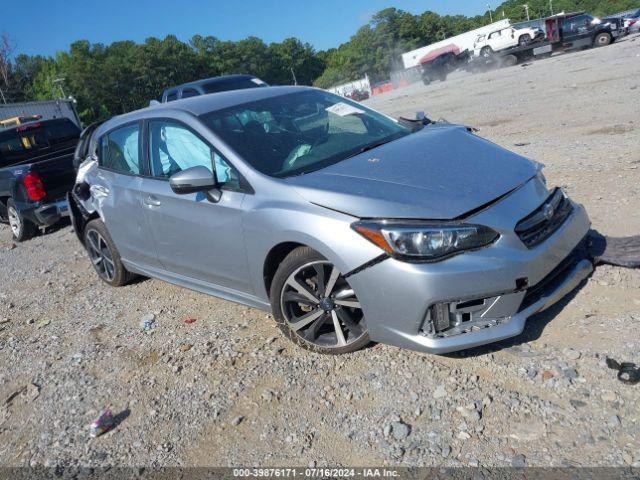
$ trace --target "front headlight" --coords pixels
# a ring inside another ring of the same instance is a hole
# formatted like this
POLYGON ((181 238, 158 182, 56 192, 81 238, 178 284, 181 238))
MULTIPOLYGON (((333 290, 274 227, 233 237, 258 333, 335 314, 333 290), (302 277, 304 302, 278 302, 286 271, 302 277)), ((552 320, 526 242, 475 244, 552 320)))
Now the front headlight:
POLYGON ((477 249, 491 244, 499 237, 498 233, 487 227, 479 225, 451 224, 441 224, 421 222, 414 223, 393 221, 362 221, 352 224, 352 228, 361 235, 391 255, 405 260, 424 261, 437 261, 465 251, 477 249))

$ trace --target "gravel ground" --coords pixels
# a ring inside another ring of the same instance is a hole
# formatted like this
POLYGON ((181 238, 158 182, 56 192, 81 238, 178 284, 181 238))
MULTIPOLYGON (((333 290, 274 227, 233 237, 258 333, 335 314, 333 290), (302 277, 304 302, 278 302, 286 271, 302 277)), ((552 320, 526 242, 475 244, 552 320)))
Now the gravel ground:
MULTIPOLYGON (((0 464, 7 466, 231 466, 334 465, 479 466, 640 466, 640 426, 637 405, 639 386, 623 385, 604 364, 608 356, 620 361, 640 362, 640 271, 600 266, 585 286, 570 299, 529 321, 525 333, 513 340, 449 356, 430 356, 381 345, 338 358, 321 356, 296 348, 282 337, 268 314, 152 280, 144 280, 116 290, 100 283, 69 226, 13 247, 8 226, 1 226, 0 237, 0 464), (93 440, 89 435, 89 424, 107 403, 118 417, 114 430, 93 440), (154 329, 142 332, 139 323, 152 318, 154 329)), ((472 76, 454 75, 445 84, 415 85, 372 99, 367 103, 393 115, 425 110, 430 116, 479 127, 483 136, 546 164, 549 183, 563 185, 575 199, 585 204, 598 231, 620 236, 640 233, 640 162, 638 113, 640 109, 640 39, 631 37, 610 47, 558 56, 535 63, 472 76)))

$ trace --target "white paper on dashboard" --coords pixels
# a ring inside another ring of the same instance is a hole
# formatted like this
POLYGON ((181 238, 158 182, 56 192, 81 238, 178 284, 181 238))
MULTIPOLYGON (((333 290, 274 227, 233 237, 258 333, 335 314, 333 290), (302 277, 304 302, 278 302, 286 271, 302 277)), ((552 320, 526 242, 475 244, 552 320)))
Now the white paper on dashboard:
POLYGON ((365 114, 364 110, 359 109, 351 105, 341 102, 339 102, 325 109, 326 111, 342 117, 349 115, 358 114, 365 114))

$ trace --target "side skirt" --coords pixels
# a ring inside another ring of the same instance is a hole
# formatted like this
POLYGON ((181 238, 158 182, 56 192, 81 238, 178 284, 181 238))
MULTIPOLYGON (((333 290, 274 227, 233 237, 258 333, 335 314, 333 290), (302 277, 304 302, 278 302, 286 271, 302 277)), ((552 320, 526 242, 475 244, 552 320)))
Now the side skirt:
POLYGON ((270 303, 263 300, 258 297, 224 287, 205 282, 164 270, 145 268, 123 259, 122 262, 129 271, 145 276, 161 280, 175 285, 202 293, 245 305, 265 311, 271 312, 271 307, 270 303))

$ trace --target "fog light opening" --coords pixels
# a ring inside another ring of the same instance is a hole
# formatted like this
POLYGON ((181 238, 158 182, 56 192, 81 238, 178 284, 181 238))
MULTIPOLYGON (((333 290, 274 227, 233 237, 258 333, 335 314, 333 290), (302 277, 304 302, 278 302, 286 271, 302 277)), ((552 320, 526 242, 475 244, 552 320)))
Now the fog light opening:
POLYGON ((489 315, 501 296, 492 297, 472 299, 454 302, 443 302, 432 305, 427 310, 421 331, 423 335, 432 338, 444 338, 496 326, 508 321, 511 317, 493 317, 489 315))

